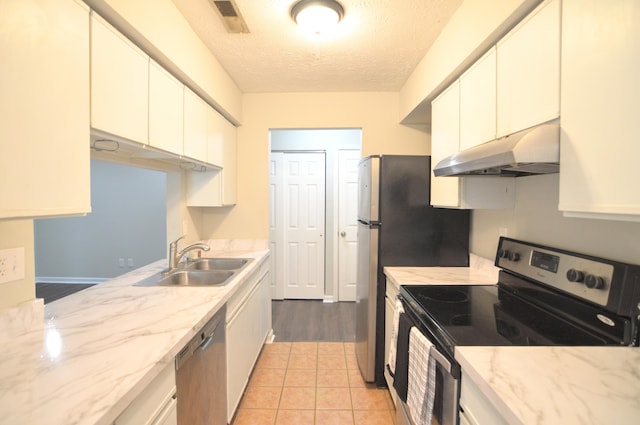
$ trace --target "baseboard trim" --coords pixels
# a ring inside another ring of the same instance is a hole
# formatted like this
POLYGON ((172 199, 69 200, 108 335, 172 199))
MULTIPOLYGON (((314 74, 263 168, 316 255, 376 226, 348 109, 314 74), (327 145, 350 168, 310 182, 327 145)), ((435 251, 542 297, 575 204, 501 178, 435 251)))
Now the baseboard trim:
POLYGON ((323 299, 323 303, 333 303, 334 301, 334 297, 331 295, 325 295, 323 299))
POLYGON ((35 280, 37 285, 37 283, 49 283, 72 284, 98 284, 110 280, 109 278, 101 278, 79 277, 55 277, 37 276, 35 280))

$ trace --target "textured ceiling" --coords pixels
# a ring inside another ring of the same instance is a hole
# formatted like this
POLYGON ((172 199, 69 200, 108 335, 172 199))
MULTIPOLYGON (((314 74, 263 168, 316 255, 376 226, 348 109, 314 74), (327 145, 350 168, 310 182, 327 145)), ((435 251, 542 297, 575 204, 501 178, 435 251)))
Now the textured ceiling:
POLYGON ((334 35, 320 36, 302 33, 290 18, 289 11, 296 0, 234 0, 249 28, 250 34, 229 34, 209 0, 172 0, 196 32, 243 92, 371 91, 398 91, 426 53, 462 0, 339 0, 345 10, 345 16, 334 35))

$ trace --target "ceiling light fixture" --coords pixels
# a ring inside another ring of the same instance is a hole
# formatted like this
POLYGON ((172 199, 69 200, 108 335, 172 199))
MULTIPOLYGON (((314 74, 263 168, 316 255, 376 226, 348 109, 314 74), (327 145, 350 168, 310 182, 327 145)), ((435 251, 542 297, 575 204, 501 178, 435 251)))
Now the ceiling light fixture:
POLYGON ((344 9, 341 4, 334 0, 302 0, 294 4, 291 10, 291 17, 298 25, 305 29, 314 33, 319 34, 324 32, 338 24, 344 15, 344 9))

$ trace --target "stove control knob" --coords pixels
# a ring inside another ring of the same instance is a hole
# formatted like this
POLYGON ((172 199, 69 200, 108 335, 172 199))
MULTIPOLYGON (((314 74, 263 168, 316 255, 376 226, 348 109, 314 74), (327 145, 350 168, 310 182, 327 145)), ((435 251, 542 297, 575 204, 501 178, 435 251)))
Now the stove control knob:
POLYGON ((593 275, 587 275, 585 278, 585 285, 589 288, 595 289, 599 289, 604 287, 604 278, 593 275))
POLYGON ((505 258, 505 259, 509 257, 509 251, 505 249, 500 249, 498 252, 498 256, 501 258, 505 258))
POLYGON ((520 257, 520 256, 518 253, 514 252, 510 252, 508 256, 509 260, 515 262, 519 261, 520 257))
POLYGON ((584 280, 584 273, 581 271, 574 269, 569 269, 566 274, 567 279, 571 282, 583 282, 584 280))

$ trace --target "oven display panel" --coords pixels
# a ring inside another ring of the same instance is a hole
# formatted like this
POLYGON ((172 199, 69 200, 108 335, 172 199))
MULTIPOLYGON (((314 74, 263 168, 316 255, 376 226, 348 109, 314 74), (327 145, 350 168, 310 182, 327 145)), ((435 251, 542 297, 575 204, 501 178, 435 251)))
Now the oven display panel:
POLYGON ((560 259, 560 257, 558 256, 533 250, 531 256, 530 265, 541 269, 549 271, 553 273, 557 273, 560 259))

